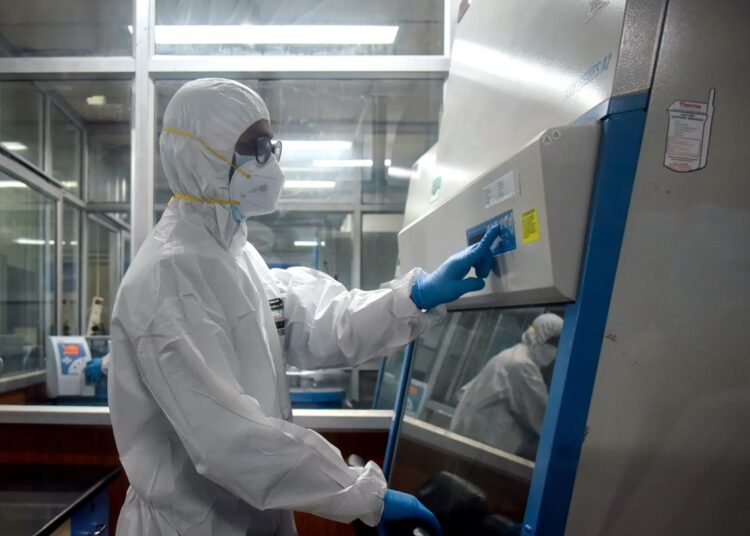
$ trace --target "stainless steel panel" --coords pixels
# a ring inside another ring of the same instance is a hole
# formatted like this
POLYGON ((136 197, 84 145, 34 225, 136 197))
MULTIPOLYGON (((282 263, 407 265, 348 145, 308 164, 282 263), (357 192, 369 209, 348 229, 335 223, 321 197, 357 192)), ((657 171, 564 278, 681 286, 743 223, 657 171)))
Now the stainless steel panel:
POLYGON ((523 0, 475 0, 457 27, 453 48, 437 153, 438 172, 443 180, 438 200, 424 210, 432 210, 470 181, 485 173, 514 154, 545 129, 569 124, 596 105, 610 97, 618 55, 625 8, 625 0, 602 2, 600 8, 592 9, 594 3, 577 0, 549 0, 530 3, 523 0))
POLYGON ((589 431, 584 444, 566 534, 621 536, 637 534, 750 534, 750 363, 745 335, 750 312, 750 183, 747 178, 747 127, 749 123, 750 65, 750 3, 733 1, 707 3, 699 0, 670 0, 656 69, 646 128, 588 422, 589 431), (667 108, 677 99, 706 102, 710 89, 715 87, 715 109, 706 168, 688 173, 676 173, 663 166, 668 127, 667 108))
POLYGON ((432 181, 437 175, 435 171, 437 146, 432 146, 425 154, 420 157, 414 165, 409 182, 409 188, 404 213, 404 227, 406 227, 425 214, 426 210, 430 203, 432 181))
POLYGON ((612 92, 612 96, 616 96, 649 90, 652 82, 666 9, 667 0, 628 0, 626 7, 620 50, 612 92))

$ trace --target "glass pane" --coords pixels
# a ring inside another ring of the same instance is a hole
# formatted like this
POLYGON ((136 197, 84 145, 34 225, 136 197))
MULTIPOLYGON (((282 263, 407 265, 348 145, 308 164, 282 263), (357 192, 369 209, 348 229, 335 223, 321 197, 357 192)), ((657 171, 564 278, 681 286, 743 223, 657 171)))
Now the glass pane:
MULTIPOLYGON (((86 80, 82 81, 40 82, 39 87, 65 109, 67 116, 73 117, 82 128, 85 135, 88 171, 87 200, 99 202, 128 202, 131 158, 131 81, 86 80)), ((66 175, 58 177, 54 173, 58 172, 70 175, 74 151, 73 143, 80 143, 81 129, 65 118, 60 111, 53 107, 53 157, 53 175, 60 180, 70 180, 66 175), (66 132, 65 128, 73 132, 73 139, 60 139, 66 132), (61 125, 55 130, 55 117, 61 125), (55 132, 60 132, 56 139, 55 132)))
POLYGON ((182 0, 156 0, 156 54, 296 55, 438 55, 443 53, 444 31, 444 9, 442 0, 424 0, 404 2, 397 0, 331 0, 324 2, 301 0, 282 2, 275 0, 262 0, 231 2, 186 2, 182 0))
POLYGON ((42 94, 32 83, 24 82, 0 82, 0 145, 6 150, 17 156, 25 159, 31 163, 40 167, 42 163, 42 146, 41 142, 42 130, 42 109, 43 105, 42 94))
MULTIPOLYGON (((261 81, 243 80, 245 84, 260 93, 267 102, 275 137, 285 142, 281 162, 287 180, 281 202, 356 202, 356 195, 361 182, 364 202, 386 202, 404 206, 408 184, 408 176, 397 172, 410 167, 437 139, 439 112, 442 95, 442 82, 431 80, 279 80, 261 81)), ((157 81, 157 139, 162 127, 162 119, 167 103, 183 82, 157 81)), ((156 140, 155 203, 166 203, 171 195, 158 155, 158 139, 156 140)))
POLYGON ((325 272, 349 288, 351 284, 352 252, 351 213, 334 213, 291 211, 282 211, 272 214, 258 217, 248 220, 248 239, 256 248, 271 268, 284 268, 292 266, 306 266, 325 272))
POLYGON ((63 214, 63 245, 62 249, 63 259, 63 287, 62 308, 63 320, 62 335, 75 335, 81 333, 80 324, 80 293, 80 271, 81 249, 80 243, 81 235, 81 210, 64 203, 63 214))
POLYGON ((62 182, 63 186, 73 193, 80 195, 82 150, 82 133, 79 127, 55 105, 51 105, 51 175, 62 182))
POLYGON ((385 360, 383 372, 379 379, 379 385, 376 385, 376 396, 374 402, 375 409, 394 409, 398 387, 400 379, 404 356, 404 351, 403 347, 384 359, 385 360))
POLYGON ((131 259, 131 243, 129 234, 123 234, 123 257, 122 261, 123 267, 122 271, 123 277, 130 265, 131 259))
POLYGON ((0 0, 0 56, 22 57, 27 56, 132 56, 132 0, 56 0, 51 2, 46 0, 0 0))
POLYGON ((522 521, 544 415, 564 309, 535 307, 451 312, 416 341, 405 411, 390 483, 396 488, 416 494, 425 505, 438 515, 445 534, 498 534, 522 521), (543 313, 553 313, 559 316, 544 316, 545 324, 536 319, 543 313))
POLYGON ((403 214, 363 214, 362 221, 362 243, 361 288, 367 290, 380 288, 381 284, 389 281, 395 277, 398 258, 398 251, 397 234, 401 230, 403 221, 403 214))
POLYGON ((0 171, 0 358, 2 373, 9 374, 26 370, 43 368, 46 342, 48 336, 55 333, 55 265, 54 260, 55 210, 53 201, 6 174, 0 171))
POLYGON ((86 305, 87 309, 87 335, 101 335, 109 333, 109 320, 120 276, 118 233, 93 220, 88 219, 88 250, 87 267, 88 293, 86 305))

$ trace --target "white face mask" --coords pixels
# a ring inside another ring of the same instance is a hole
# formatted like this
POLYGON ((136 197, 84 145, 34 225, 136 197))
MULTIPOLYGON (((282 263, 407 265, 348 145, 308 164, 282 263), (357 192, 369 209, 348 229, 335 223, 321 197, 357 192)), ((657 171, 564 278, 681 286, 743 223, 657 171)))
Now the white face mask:
POLYGON ((282 191, 285 179, 279 164, 275 156, 271 155, 268 161, 263 165, 259 164, 254 156, 248 158, 241 155, 235 155, 235 159, 238 164, 231 177, 229 193, 231 200, 239 201, 239 205, 231 205, 232 216, 238 221, 245 221, 248 217, 266 214, 274 212, 282 191))

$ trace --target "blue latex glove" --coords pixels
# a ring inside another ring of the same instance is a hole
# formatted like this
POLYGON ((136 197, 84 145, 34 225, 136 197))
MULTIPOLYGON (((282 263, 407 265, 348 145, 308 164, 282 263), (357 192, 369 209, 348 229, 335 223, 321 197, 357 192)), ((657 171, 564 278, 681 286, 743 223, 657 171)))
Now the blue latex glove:
POLYGON ((103 379, 104 375, 102 368, 102 358, 92 358, 86 365, 85 372, 85 376, 88 383, 98 383, 103 379))
POLYGON ((442 536, 442 531, 438 521, 434 514, 423 505, 417 498, 412 495, 394 490, 387 489, 384 499, 384 507, 380 522, 378 526, 378 532, 382 536, 386 535, 385 524, 390 521, 405 520, 409 519, 420 520, 424 522, 432 528, 432 533, 436 536, 442 536))
POLYGON ((412 287, 411 298, 420 309, 429 309, 439 305, 452 302, 467 292, 481 290, 485 284, 484 280, 489 274, 494 263, 494 257, 491 250, 491 246, 500 234, 500 227, 496 224, 492 224, 487 230, 481 241, 453 255, 440 266, 436 271, 419 279, 412 287), (477 277, 464 278, 473 266, 477 277))

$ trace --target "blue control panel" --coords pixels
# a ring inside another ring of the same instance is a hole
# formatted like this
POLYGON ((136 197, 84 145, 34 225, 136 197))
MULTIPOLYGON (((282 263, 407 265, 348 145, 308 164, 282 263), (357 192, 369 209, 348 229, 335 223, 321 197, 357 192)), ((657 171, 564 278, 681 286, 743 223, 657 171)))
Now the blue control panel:
POLYGON ((471 228, 466 231, 467 241, 468 245, 472 245, 479 242, 485 234, 487 227, 494 223, 498 224, 500 228, 500 233, 499 237, 492 246, 492 251, 494 256, 498 256, 502 254, 516 249, 516 244, 515 223, 513 210, 509 210, 501 214, 477 225, 471 228))
POLYGON ((82 344, 75 342, 64 342, 62 343, 58 343, 58 350, 60 358, 61 367, 63 375, 78 374, 84 365, 83 363, 76 363, 80 360, 86 360, 88 356, 87 350, 82 344))

